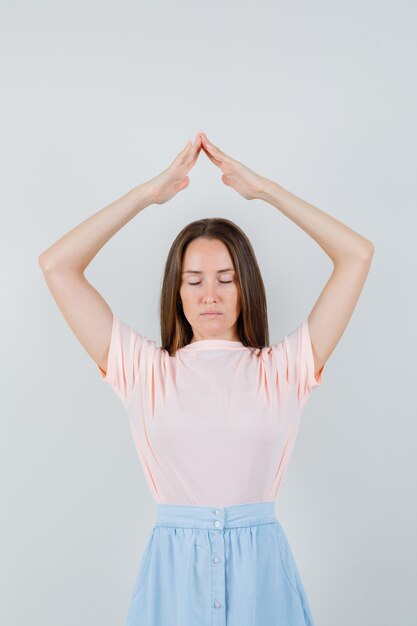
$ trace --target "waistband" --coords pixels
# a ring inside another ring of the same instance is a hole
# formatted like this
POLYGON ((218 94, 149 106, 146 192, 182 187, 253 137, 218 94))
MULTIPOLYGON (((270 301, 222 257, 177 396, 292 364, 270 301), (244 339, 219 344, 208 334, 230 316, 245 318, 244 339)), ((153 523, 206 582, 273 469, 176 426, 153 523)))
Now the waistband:
POLYGON ((278 521, 275 512, 275 501, 260 501, 256 502, 237 504, 224 507, 157 503, 156 508, 156 517, 155 526, 166 527, 198 528, 216 530, 221 530, 225 528, 234 528, 269 523, 278 521))

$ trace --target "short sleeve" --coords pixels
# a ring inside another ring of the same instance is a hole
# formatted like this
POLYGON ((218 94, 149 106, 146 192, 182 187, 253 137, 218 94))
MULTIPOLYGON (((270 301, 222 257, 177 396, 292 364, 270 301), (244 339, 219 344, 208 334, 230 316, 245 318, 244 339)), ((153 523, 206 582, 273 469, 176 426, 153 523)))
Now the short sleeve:
POLYGON ((302 410, 313 389, 320 386, 322 382, 323 365, 316 378, 314 374, 314 359, 308 323, 308 317, 296 328, 284 338, 280 343, 272 347, 275 354, 278 371, 278 378, 284 379, 294 393, 298 407, 302 410))
POLYGON ((150 356, 154 353, 155 342, 148 339, 136 331, 133 327, 126 323, 113 313, 113 318, 107 365, 107 373, 97 364, 103 380, 111 386, 126 408, 129 403, 132 394, 141 372, 146 373, 150 356))

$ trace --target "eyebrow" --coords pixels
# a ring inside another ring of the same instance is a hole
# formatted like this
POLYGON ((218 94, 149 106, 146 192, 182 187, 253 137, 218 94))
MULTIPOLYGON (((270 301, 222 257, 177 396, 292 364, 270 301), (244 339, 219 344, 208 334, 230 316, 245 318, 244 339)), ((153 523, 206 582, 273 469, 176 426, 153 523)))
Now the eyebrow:
MULTIPOLYGON (((202 274, 205 272, 194 270, 187 270, 181 273, 183 273, 183 274, 187 273, 198 274, 202 274)), ((229 271, 234 271, 234 268, 225 268, 227 269, 222 269, 217 271, 217 273, 221 273, 229 271)))

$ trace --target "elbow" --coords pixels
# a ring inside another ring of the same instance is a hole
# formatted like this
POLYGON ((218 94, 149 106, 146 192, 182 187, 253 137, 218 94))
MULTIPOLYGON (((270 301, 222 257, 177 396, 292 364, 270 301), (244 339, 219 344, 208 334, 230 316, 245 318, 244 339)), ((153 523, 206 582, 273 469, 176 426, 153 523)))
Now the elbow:
POLYGON ((43 271, 44 271, 45 267, 45 260, 42 253, 38 258, 38 264, 43 271))
POLYGON ((368 240, 368 253, 371 258, 374 254, 375 248, 374 243, 368 240))
POLYGON ((366 240, 363 245, 362 252, 361 256, 366 260, 371 260, 374 254, 375 247, 373 243, 369 240, 366 240))
POLYGON ((47 256, 43 252, 38 258, 38 264, 44 273, 50 269, 50 261, 47 260, 47 256))

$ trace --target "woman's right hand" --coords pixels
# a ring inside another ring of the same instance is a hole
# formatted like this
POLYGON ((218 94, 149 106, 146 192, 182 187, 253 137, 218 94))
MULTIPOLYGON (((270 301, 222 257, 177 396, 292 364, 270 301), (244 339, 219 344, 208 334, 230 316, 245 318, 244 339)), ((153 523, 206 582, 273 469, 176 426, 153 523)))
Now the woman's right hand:
POLYGON ((147 182, 151 191, 151 195, 154 204, 162 204, 168 201, 180 191, 186 188, 189 184, 190 180, 187 175, 195 163, 201 150, 201 137, 199 132, 193 145, 188 141, 186 146, 175 158, 166 170, 154 178, 147 182))

